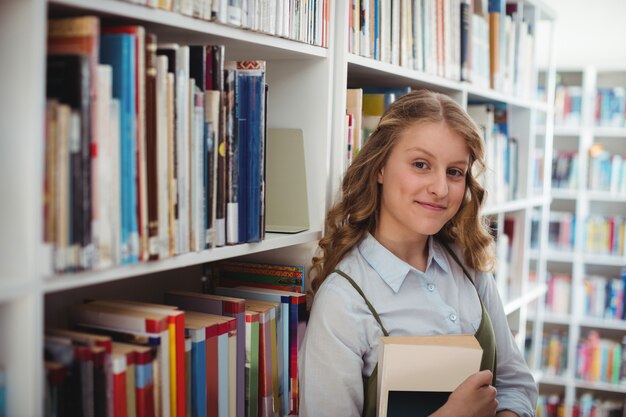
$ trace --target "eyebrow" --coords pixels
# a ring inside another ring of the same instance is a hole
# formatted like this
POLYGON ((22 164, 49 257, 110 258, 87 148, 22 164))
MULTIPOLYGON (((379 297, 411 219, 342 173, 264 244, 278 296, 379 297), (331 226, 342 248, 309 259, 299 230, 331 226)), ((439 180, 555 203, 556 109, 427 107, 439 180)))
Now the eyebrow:
MULTIPOLYGON (((410 147, 405 150, 406 152, 415 151, 421 152, 426 154, 432 158, 436 157, 434 154, 427 150, 423 148, 419 147, 410 147)), ((469 164, 469 160, 460 160, 451 162, 452 165, 467 165, 469 164)), ((469 155, 468 154, 468 159, 469 159, 469 155)))

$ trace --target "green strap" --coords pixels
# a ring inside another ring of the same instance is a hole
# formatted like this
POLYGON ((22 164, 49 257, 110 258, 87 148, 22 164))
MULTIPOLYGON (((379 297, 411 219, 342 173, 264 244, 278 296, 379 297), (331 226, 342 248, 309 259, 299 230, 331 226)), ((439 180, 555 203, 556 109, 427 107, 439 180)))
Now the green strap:
POLYGON ((344 277, 354 288, 361 296, 364 300, 368 308, 380 326, 383 332, 384 336, 390 336, 382 323, 382 322, 377 312, 366 297, 361 289, 353 280, 349 275, 340 270, 336 269, 334 272, 344 277))

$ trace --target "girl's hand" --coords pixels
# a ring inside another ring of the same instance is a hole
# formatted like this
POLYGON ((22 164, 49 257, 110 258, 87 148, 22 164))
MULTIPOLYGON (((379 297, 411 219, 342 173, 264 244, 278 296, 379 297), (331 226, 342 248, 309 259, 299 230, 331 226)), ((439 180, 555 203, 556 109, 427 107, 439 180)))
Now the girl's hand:
POLYGON ((430 417, 494 417, 498 403, 496 399, 496 388, 490 385, 492 380, 492 372, 488 370, 484 370, 470 376, 452 392, 447 402, 430 417))

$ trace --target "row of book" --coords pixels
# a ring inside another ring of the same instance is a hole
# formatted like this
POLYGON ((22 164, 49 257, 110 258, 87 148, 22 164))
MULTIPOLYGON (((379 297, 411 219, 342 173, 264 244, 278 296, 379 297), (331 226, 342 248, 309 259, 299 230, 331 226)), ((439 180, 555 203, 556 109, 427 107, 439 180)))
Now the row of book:
POLYGON ((264 237, 264 207, 266 107, 265 61, 225 61, 223 45, 181 45, 173 43, 159 44, 155 35, 136 25, 101 27, 97 16, 50 19, 48 39, 44 198, 44 240, 54 248, 53 267, 58 272, 105 267, 155 259, 230 244, 258 241, 264 237))
POLYGON ((589 154, 588 188, 591 190, 605 191, 615 195, 626 195, 626 162, 623 155, 612 153, 600 144, 594 144, 591 148, 589 154))
POLYGON ((570 314, 571 279, 570 275, 559 273, 550 273, 549 271, 547 279, 547 289, 545 303, 546 310, 554 314, 560 314, 565 315, 570 314))
POLYGON ((570 86, 558 85, 555 90, 554 115, 554 123, 556 126, 573 127, 578 127, 581 125, 582 117, 582 87, 578 86, 570 86))
POLYGON ((467 108, 468 113, 481 130, 485 143, 485 155, 486 171, 482 179, 487 195, 486 205, 493 205, 515 200, 518 196, 518 183, 519 169, 518 165, 519 153, 518 141, 509 130, 509 116, 506 104, 496 103, 498 104, 469 104, 467 108))
POLYGON ((490 88, 519 96, 527 96, 530 92, 533 79, 532 72, 534 60, 534 26, 525 19, 521 4, 506 4, 501 0, 490 1, 448 0, 382 0, 378 1, 360 0, 351 0, 349 16, 349 52, 367 57, 453 80, 470 82, 481 87, 490 88))
POLYGON ((622 277, 588 276, 583 279, 583 292, 582 309, 584 317, 591 317, 615 320, 626 320, 626 269, 623 270, 622 277))
POLYGON ((330 0, 310 0, 304 3, 297 0, 125 0, 131 3, 140 4, 153 8, 157 8, 208 21, 212 21, 270 34, 324 47, 328 47, 328 29, 330 17, 330 0))
MULTIPOLYGON (((271 417, 298 414, 298 379, 297 354, 306 326, 306 296, 302 293, 278 290, 261 285, 239 286, 240 281, 250 281, 243 275, 232 281, 219 273, 245 267, 255 272, 250 274, 278 284, 283 277, 274 272, 289 272, 289 267, 256 264, 247 266, 235 263, 213 266, 218 282, 232 287, 215 287, 216 294, 184 291, 165 292, 162 305, 121 299, 91 299, 70 308, 71 329, 47 328, 44 339, 46 374, 46 415, 81 416, 117 416, 158 417, 162 416, 271 417)), ((292 275, 297 276, 297 267, 292 275)))
MULTIPOLYGON (((611 277, 595 275, 584 277, 582 281, 582 296, 581 313, 585 317, 615 320, 626 320, 626 269, 620 277, 611 277)), ((551 273, 548 278, 548 287, 546 295, 546 308, 550 313, 566 315, 570 313, 571 285, 571 275, 559 273, 551 273)))
MULTIPOLYGON (((615 256, 626 256, 626 217, 618 215, 612 215, 590 214, 582 226, 584 228, 583 247, 586 253, 615 256)), ((548 235, 548 244, 550 248, 559 251, 570 251, 574 250, 577 222, 575 214, 567 211, 551 211, 549 216, 548 235)), ((531 247, 538 247, 540 217, 536 213, 531 220, 531 247)))
MULTIPOLYGON (((614 195, 626 195, 626 163, 623 156, 619 154, 612 154, 601 145, 597 144, 591 148, 590 155, 588 177, 588 189, 596 191, 603 191, 608 192, 614 195)), ((575 190, 579 188, 579 156, 577 151, 556 151, 553 156, 552 169, 552 184, 553 188, 575 190)))
POLYGON ((555 150, 553 154, 552 165, 552 171, 551 186, 555 189, 564 189, 575 190, 579 188, 579 156, 577 151, 571 151, 555 150))
POLYGON ((626 256, 626 217, 618 215, 592 215, 587 218, 586 225, 584 245, 586 252, 595 254, 619 256, 626 256))
POLYGON ((575 374, 577 378, 592 382, 599 382, 617 385, 626 385, 626 346, 626 336, 620 341, 602 338, 597 331, 591 330, 586 337, 581 337, 578 343, 576 354, 576 365, 575 374))
POLYGON ((565 332, 554 330, 549 333, 545 332, 542 338, 542 344, 541 367, 547 375, 554 376, 563 376, 567 370, 568 340, 568 334, 565 332))
POLYGON ((344 162, 345 167, 349 166, 351 162, 370 135, 376 128, 380 119, 385 111, 395 100, 411 91, 411 87, 404 86, 400 87, 384 87, 350 88, 346 90, 346 113, 344 125, 344 143, 343 147, 346 151, 344 162))
POLYGON ((536 417, 559 417, 567 415, 566 410, 569 409, 571 413, 571 417, 623 417, 626 409, 626 400, 603 399, 598 397, 591 393, 584 393, 571 405, 567 406, 562 397, 558 394, 540 395, 538 401, 536 413, 536 417))
POLYGON ((596 126, 607 127, 625 127, 626 105, 626 87, 620 86, 618 87, 613 87, 599 88, 596 90, 594 122, 596 126))

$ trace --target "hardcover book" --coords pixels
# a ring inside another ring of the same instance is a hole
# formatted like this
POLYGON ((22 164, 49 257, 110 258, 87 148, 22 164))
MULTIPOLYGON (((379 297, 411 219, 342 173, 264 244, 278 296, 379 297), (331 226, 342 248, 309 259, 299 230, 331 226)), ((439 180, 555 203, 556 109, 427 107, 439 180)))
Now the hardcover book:
POLYGON ((477 340, 473 335, 463 334, 453 335, 417 336, 394 336, 382 337, 379 347, 377 388, 378 394, 378 417, 429 416, 445 403, 450 393, 455 389, 469 376, 479 371, 483 352, 477 340))

